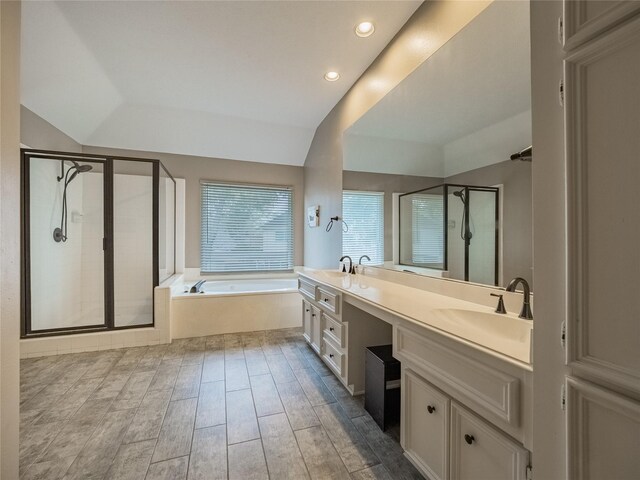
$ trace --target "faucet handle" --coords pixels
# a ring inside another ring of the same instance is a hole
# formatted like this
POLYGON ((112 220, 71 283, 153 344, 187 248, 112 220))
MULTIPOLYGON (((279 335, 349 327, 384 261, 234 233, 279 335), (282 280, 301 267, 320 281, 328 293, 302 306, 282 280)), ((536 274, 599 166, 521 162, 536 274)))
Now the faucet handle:
POLYGON ((504 305, 503 296, 502 294, 490 293, 491 296, 497 297, 499 298, 497 307, 496 307, 495 311, 496 313, 505 314, 507 313, 506 309, 504 305))

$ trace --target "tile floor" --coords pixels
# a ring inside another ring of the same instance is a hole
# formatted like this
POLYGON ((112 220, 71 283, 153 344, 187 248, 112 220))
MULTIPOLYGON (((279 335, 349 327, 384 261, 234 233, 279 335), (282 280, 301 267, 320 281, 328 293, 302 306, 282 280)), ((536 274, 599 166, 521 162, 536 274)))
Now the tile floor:
POLYGON ((398 443, 391 435, 383 433, 363 408, 361 397, 352 398, 330 371, 305 343, 298 329, 290 329, 177 340, 173 344, 27 359, 21 363, 21 426, 20 457, 21 479, 132 479, 207 479, 422 479, 420 475, 404 457, 398 443))

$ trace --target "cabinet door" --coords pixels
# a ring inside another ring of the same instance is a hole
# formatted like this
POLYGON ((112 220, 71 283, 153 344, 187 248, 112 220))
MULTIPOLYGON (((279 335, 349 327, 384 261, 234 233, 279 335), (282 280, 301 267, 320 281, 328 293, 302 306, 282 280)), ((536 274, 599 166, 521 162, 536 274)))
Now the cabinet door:
POLYGON ((310 305, 311 311, 310 313, 311 317, 311 347, 318 353, 322 352, 321 351, 320 347, 321 343, 321 333, 322 331, 321 312, 316 306, 310 305))
POLYGON ((640 136, 640 15, 633 20, 576 50, 565 60, 565 75, 569 235, 569 306, 567 324, 568 362, 578 376, 596 377, 640 393, 640 351, 637 346, 640 335, 640 296, 638 292, 638 274, 640 267, 638 196, 640 136))
POLYGON ((565 0, 563 20, 564 28, 564 47, 568 50, 588 41, 609 28, 619 23, 640 10, 640 2, 626 0, 565 0))
POLYGON ((622 396, 587 382, 569 377, 567 381, 567 406, 568 428, 567 434, 568 450, 568 478, 591 480, 604 479, 629 480, 638 478, 640 468, 640 402, 622 396))
POLYGON ((447 396, 409 370, 405 370, 403 375, 402 396, 402 443, 407 455, 420 470, 432 480, 443 480, 448 478, 448 462, 447 451, 449 432, 449 419, 450 401, 447 396))
POLYGON ((450 469, 452 480, 524 480, 528 463, 528 453, 523 447, 456 403, 452 403, 451 410, 451 434, 450 469))
POLYGON ((302 304, 303 328, 303 335, 305 339, 308 343, 312 343, 312 324, 311 309, 311 305, 303 299, 302 304))

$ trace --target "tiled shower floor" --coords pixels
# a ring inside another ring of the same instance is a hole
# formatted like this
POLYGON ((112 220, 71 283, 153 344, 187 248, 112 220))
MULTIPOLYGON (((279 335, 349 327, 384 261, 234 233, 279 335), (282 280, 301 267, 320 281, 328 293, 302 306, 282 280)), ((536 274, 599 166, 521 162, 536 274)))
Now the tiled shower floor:
POLYGON ((297 329, 226 335, 178 340, 172 344, 28 359, 21 363, 21 428, 20 451, 21 479, 176 479, 354 479, 418 479, 423 478, 404 457, 398 443, 391 435, 383 433, 363 408, 361 398, 351 396, 309 347, 297 329))

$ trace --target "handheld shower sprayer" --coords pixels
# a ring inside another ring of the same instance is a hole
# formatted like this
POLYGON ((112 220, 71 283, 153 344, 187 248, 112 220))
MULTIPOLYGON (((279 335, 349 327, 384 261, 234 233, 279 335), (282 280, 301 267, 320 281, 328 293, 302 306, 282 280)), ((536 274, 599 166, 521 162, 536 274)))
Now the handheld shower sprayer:
POLYGON ((453 192, 453 195, 461 199, 463 205, 463 209, 460 227, 460 235, 462 240, 469 244, 473 235, 470 228, 465 221, 468 213, 468 200, 464 193, 465 189, 463 189, 453 192))
POLYGON ((70 183, 76 178, 78 174, 88 172, 94 168, 90 165, 81 165, 71 159, 73 165, 67 169, 66 174, 64 171, 64 164, 65 160, 61 160, 61 174, 63 175, 57 177, 57 181, 59 182, 64 179, 64 184, 62 200, 62 209, 60 227, 56 227, 53 232, 53 239, 57 242, 66 242, 67 238, 67 224, 68 220, 67 197, 67 190, 70 183))

